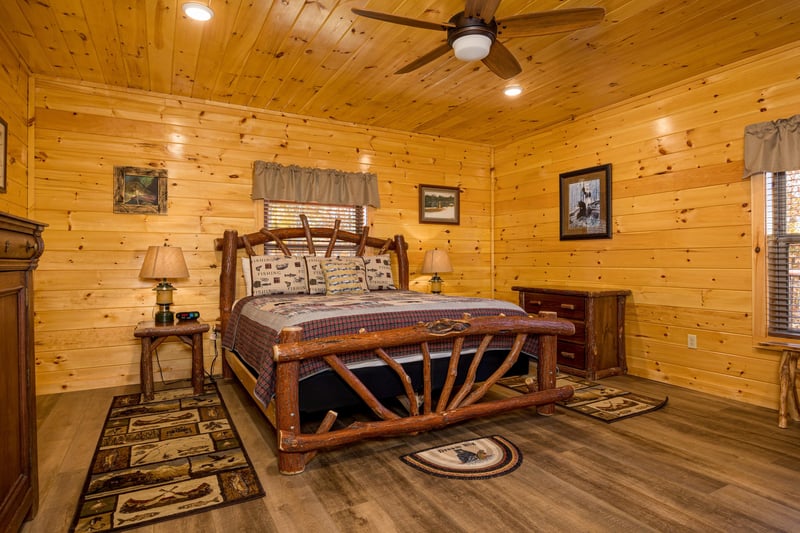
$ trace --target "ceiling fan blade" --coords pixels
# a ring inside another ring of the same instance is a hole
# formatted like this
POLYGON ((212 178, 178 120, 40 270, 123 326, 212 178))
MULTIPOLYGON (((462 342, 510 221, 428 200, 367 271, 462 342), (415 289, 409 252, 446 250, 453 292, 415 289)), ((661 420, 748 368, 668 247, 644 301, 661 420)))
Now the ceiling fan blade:
POLYGON ((522 70, 521 66, 513 55, 502 43, 495 41, 492 45, 488 56, 482 60, 487 67, 498 76, 504 79, 509 79, 520 73, 522 70))
POLYGON ((447 29, 455 26, 450 23, 437 23, 404 17, 391 14, 371 11, 355 8, 351 8, 352 12, 360 16, 397 24, 425 29, 438 30, 442 30, 446 31, 447 29))
POLYGON ((545 35, 555 33, 572 31, 599 24, 605 16, 605 10, 601 8, 575 8, 525 14, 506 18, 497 21, 498 29, 498 36, 505 39, 513 37, 545 35))
POLYGON ((447 42, 443 44, 412 62, 395 72, 395 74, 404 74, 410 72, 419 68, 445 54, 450 50, 450 46, 447 42))
POLYGON ((470 17, 479 17, 486 22, 490 22, 494 16, 497 9, 500 3, 500 0, 466 0, 464 12, 465 16, 470 17))

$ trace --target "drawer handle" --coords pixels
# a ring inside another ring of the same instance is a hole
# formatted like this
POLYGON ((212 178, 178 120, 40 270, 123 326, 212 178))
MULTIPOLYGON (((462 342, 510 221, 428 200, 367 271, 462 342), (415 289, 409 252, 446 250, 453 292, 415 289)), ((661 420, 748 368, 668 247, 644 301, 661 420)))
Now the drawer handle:
POLYGON ((561 306, 560 307, 564 309, 574 310, 575 309, 575 305, 573 304, 569 304, 563 303, 559 305, 561 306))
POLYGON ((559 355, 564 358, 574 360, 575 358, 575 353, 571 352, 560 352, 560 354, 559 355))
POLYGON ((540 300, 536 300, 538 301, 529 301, 528 303, 532 304, 533 305, 541 306, 542 305, 542 301, 540 300))

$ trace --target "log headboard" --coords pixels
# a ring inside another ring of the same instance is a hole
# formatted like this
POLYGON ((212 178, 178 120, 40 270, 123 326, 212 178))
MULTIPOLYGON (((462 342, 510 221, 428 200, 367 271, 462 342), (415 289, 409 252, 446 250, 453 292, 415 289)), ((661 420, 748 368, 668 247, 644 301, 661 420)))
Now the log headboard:
POLYGON ((250 255, 255 255, 254 247, 272 242, 287 256, 291 256, 292 252, 286 243, 302 243, 304 247, 303 252, 312 255, 317 255, 315 239, 328 240, 324 257, 330 257, 337 243, 348 243, 356 245, 356 256, 393 252, 396 258, 397 276, 395 282, 400 289, 409 289, 409 266, 407 252, 408 246, 402 235, 382 239, 369 236, 369 227, 365 226, 360 234, 338 229, 341 222, 337 220, 332 228, 310 228, 306 215, 300 214, 302 227, 274 229, 263 228, 257 232, 240 236, 236 230, 226 230, 222 238, 215 239, 215 250, 222 252, 219 297, 221 331, 224 333, 236 295, 237 269, 237 258, 238 250, 243 249, 250 255))

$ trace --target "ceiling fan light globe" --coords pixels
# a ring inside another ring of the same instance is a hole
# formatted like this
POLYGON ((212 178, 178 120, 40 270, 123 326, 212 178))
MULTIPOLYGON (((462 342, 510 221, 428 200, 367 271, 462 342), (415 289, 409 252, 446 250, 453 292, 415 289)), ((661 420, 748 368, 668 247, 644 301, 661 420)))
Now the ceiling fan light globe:
POLYGON ((492 39, 484 35, 473 34, 461 36, 455 39, 452 45, 456 58, 466 62, 482 60, 489 54, 492 43, 492 39))

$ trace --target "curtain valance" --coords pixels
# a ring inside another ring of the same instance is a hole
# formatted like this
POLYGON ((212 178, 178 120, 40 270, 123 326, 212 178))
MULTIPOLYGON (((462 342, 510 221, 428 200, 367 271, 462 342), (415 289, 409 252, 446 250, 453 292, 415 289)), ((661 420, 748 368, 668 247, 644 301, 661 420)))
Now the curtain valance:
POLYGON ((255 161, 253 173, 253 199, 300 202, 304 203, 313 202, 340 205, 368 205, 380 207, 377 179, 376 174, 347 172, 336 170, 301 167, 293 165, 285 166, 275 163, 255 161))
POLYGON ((744 178, 760 172, 778 172, 800 170, 800 115, 795 115, 789 118, 749 125, 745 128, 744 145, 744 178))

